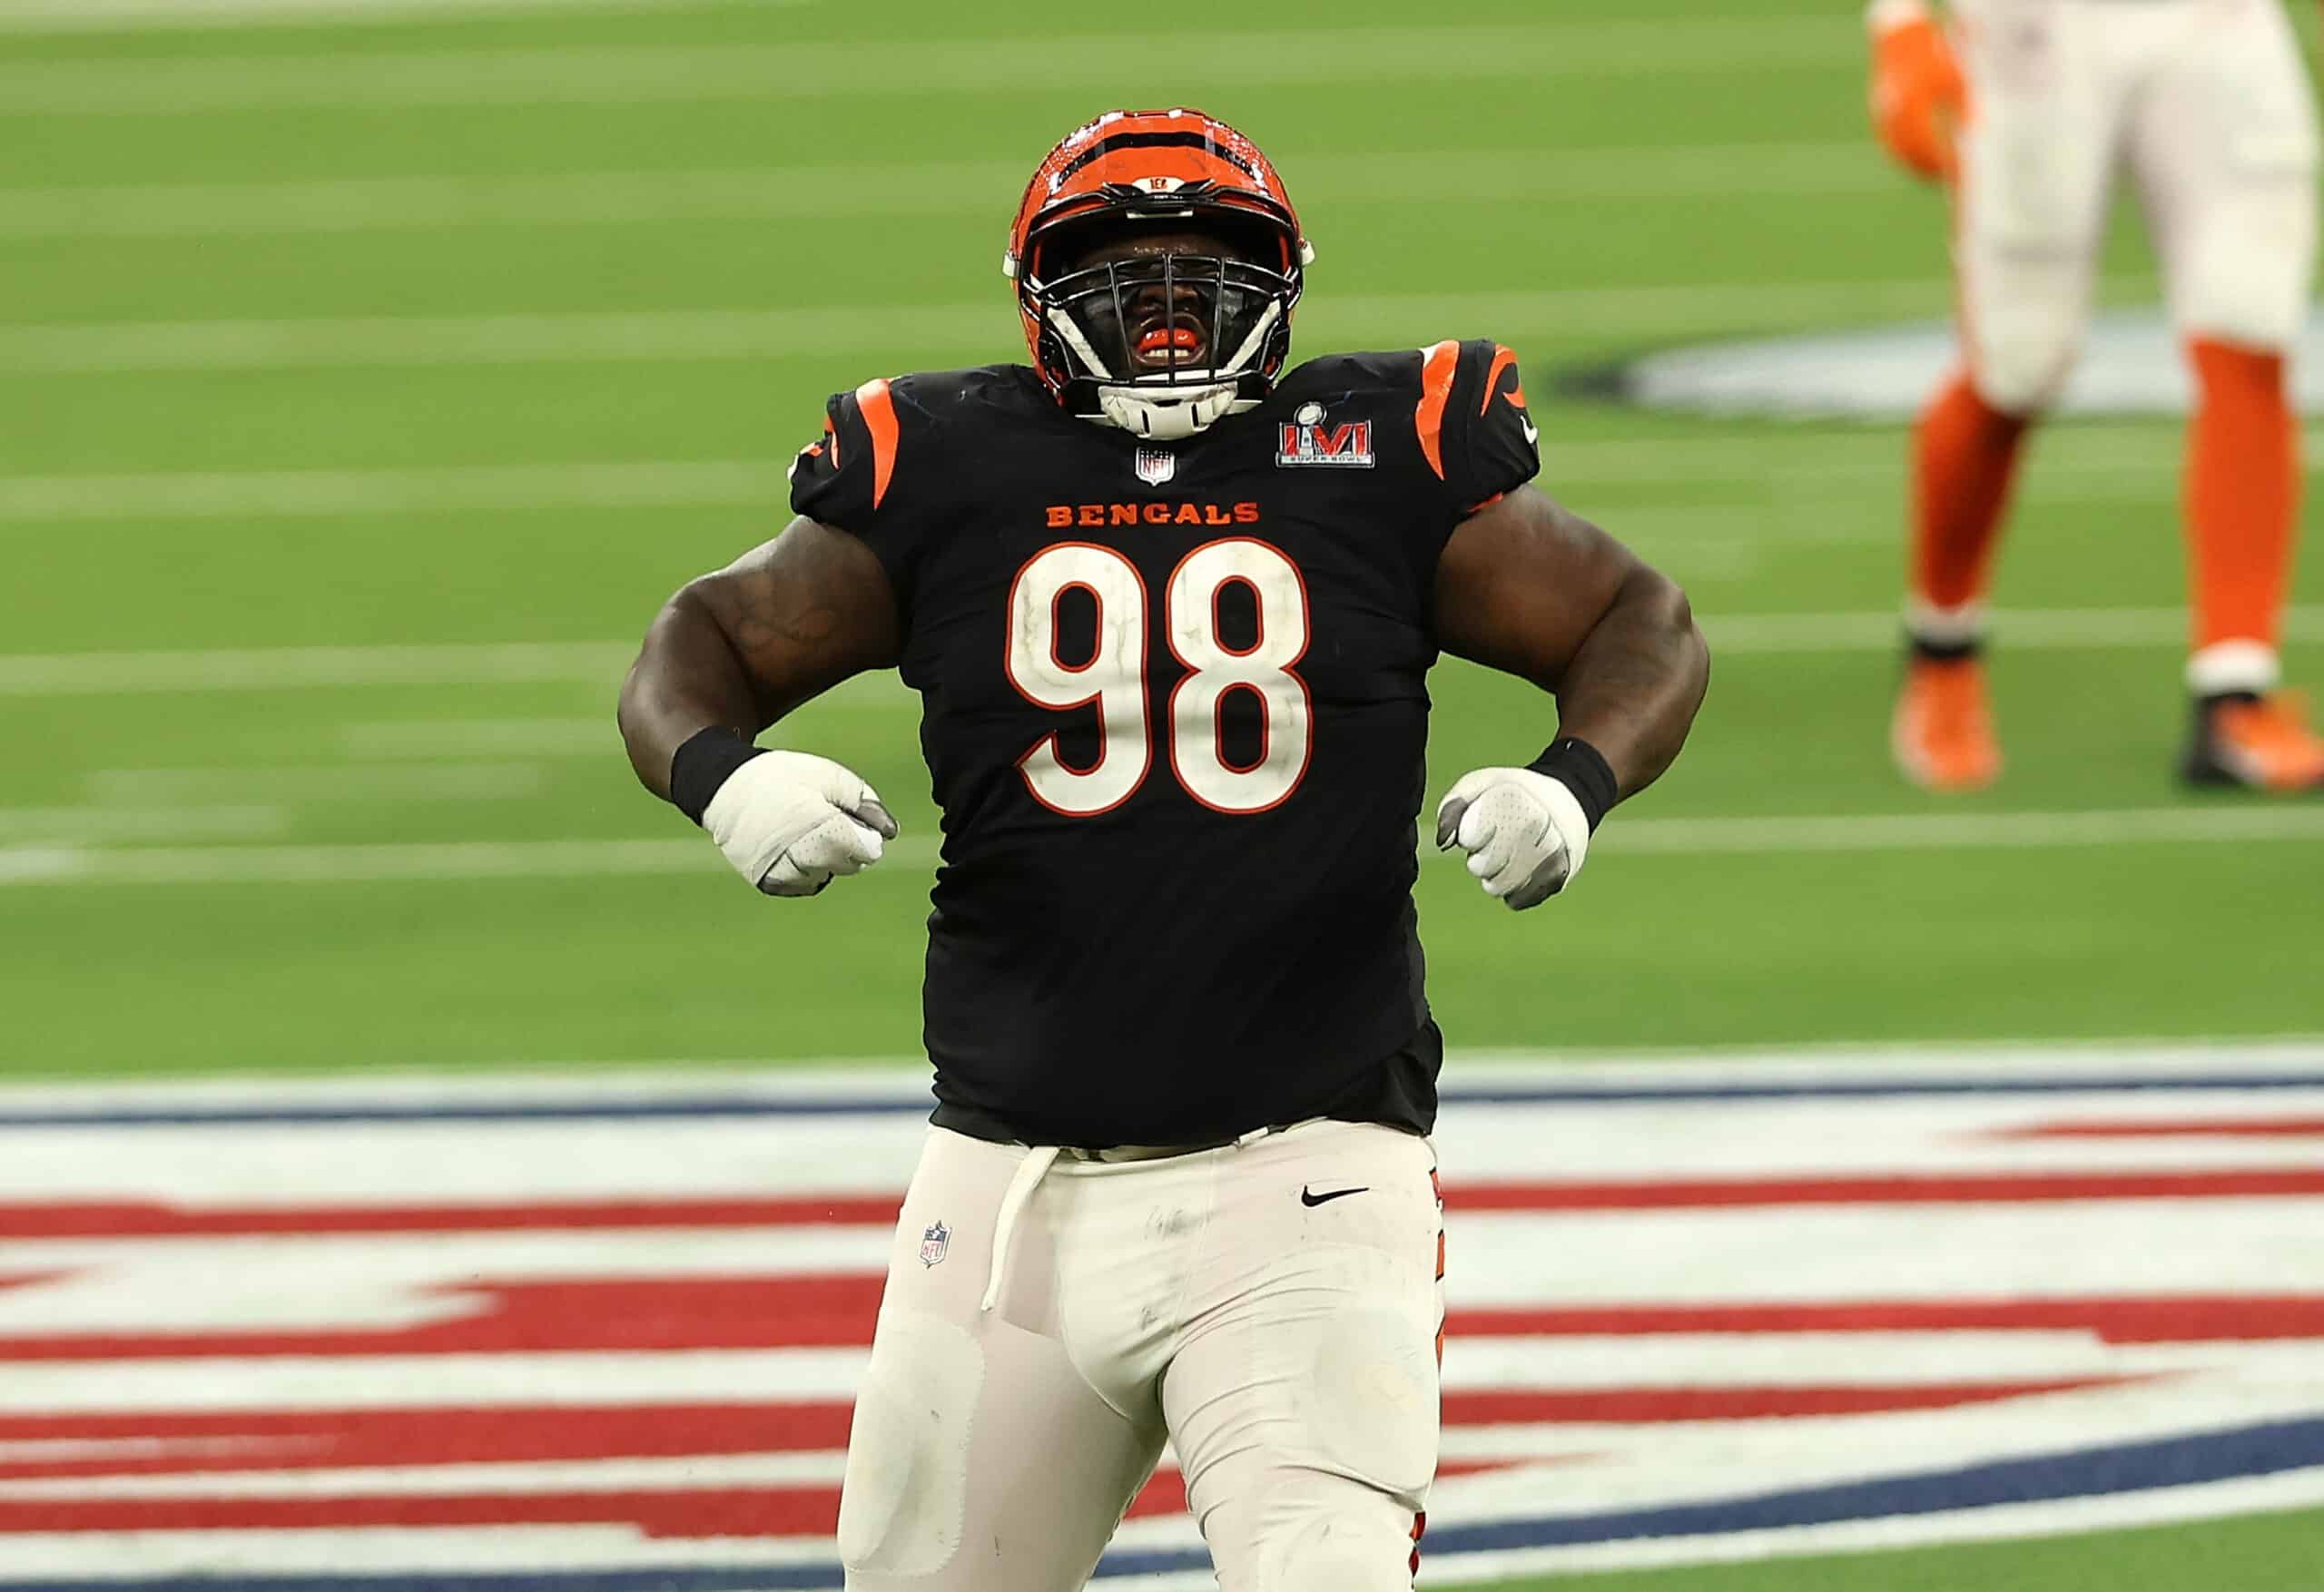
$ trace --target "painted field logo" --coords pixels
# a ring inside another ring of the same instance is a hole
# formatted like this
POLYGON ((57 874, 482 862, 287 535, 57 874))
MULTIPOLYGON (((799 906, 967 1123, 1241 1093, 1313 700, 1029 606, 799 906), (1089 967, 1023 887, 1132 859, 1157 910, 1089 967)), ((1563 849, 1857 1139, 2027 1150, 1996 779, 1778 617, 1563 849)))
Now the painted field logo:
MULTIPOLYGON (((1906 420, 1916 414, 1959 358, 1956 334, 1949 322, 1932 321, 1671 348, 1619 366, 1575 371, 1561 383, 1568 389, 1654 408, 1722 416, 1906 420)), ((2094 316, 2072 375, 2055 408, 2065 415, 2174 416, 2187 413, 2193 397, 2177 335, 2161 314, 2135 309, 2094 316)), ((2293 361, 2296 407, 2311 415, 2324 410, 2324 310, 2310 319, 2293 361)))
POLYGON ((1372 443, 1372 423, 1368 420, 1345 421, 1329 426, 1325 406, 1311 401, 1299 407, 1291 421, 1282 424, 1276 464, 1280 467, 1373 467, 1376 463, 1372 443))
MULTIPOLYGON (((296 1586, 304 1592, 817 1592, 842 1582, 832 1542, 849 1425, 928 1104, 922 1074, 760 1076, 328 1087, 0 1096, 0 1588, 296 1586)), ((2218 1055, 1965 1066, 1957 1055, 1739 1065, 1657 1064, 1448 1069, 1438 1138, 1452 1241, 1441 1408, 1444 1441, 1425 1546, 1436 1581, 2034 1533, 2324 1501, 2324 1045, 2218 1055)), ((1168 1463, 1136 1499, 1098 1574, 1208 1587, 1207 1554, 1168 1463)), ((955 1231, 940 1219, 903 1232, 922 1264, 941 1263, 955 1231)))

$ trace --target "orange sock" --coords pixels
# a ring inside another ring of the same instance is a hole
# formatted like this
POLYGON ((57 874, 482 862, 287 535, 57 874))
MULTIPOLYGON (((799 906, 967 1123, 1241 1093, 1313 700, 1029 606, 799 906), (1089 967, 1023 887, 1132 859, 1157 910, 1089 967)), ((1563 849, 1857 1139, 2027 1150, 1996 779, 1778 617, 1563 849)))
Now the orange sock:
POLYGON ((2184 502, 2190 555, 2194 647, 2200 650, 2232 641, 2253 642, 2271 651, 2277 644, 2291 563, 2300 473, 2299 437, 2287 396, 2283 356, 2197 339, 2188 345, 2199 388, 2199 405, 2191 423, 2184 502))
POLYGON ((1923 414, 1915 440, 1913 595, 1926 607, 1942 612, 1962 609, 1983 596, 2028 420, 1990 408, 1963 373, 1943 388, 1923 414))

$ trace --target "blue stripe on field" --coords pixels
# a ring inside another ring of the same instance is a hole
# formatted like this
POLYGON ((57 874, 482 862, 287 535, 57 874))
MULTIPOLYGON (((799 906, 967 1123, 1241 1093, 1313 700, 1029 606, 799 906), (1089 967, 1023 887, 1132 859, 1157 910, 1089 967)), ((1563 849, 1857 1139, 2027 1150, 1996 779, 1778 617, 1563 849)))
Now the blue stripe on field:
MULTIPOLYGON (((569 1121, 926 1114, 933 1100, 894 1096, 846 1097, 705 1095, 681 1098, 615 1097, 578 1101, 355 1102, 309 1106, 120 1107, 89 1110, 0 1110, 0 1130, 79 1127, 330 1125, 346 1123, 569 1121)), ((1446 1086, 1441 1101, 1452 1105, 1728 1103, 1795 1099, 1883 1099, 1906 1097, 2216 1091, 2237 1092, 2324 1088, 2324 1069, 2279 1073, 1977 1078, 1906 1077, 1890 1080, 1788 1081, 1758 1083, 1589 1086, 1513 1084, 1446 1086)))
MULTIPOLYGON (((1797 1528, 1865 1518, 1918 1515, 2199 1484, 2324 1466, 2324 1417, 2271 1422, 2104 1448, 2077 1450, 1936 1471, 1662 1508, 1490 1522, 1431 1530, 1424 1547, 1434 1556, 1797 1528)), ((840 1584, 839 1567, 829 1563, 757 1567, 695 1567, 555 1574, 177 1577, 150 1579, 0 1581, 0 1592, 806 1592, 840 1584)), ((1203 1549, 1109 1553, 1098 1567, 1102 1577, 1206 1568, 1203 1549)))

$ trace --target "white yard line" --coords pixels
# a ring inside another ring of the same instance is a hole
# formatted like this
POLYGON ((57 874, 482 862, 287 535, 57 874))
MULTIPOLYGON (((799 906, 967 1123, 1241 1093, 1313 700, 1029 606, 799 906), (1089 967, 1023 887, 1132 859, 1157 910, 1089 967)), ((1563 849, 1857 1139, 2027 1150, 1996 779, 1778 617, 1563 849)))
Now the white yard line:
MULTIPOLYGON (((1549 490, 1576 503, 1613 534, 1643 554, 1671 557, 1677 575, 1697 576, 1763 567, 1776 550, 1805 547, 1896 549, 1903 544, 1894 514, 1866 513, 1864 503, 1811 487, 1795 494, 1784 491, 1786 471, 1777 465, 1770 468, 1768 488, 1746 502, 1694 493, 1694 502, 1600 505, 1557 479, 1548 482, 1549 490)), ((2073 470, 2054 480, 2027 480, 2019 497, 2036 517, 2049 505, 2137 505, 2166 525, 2177 513, 2173 486, 2180 470, 2176 460, 2152 454, 2146 461, 2102 475, 2095 469, 2073 470)), ((1876 472, 1902 494, 1906 461, 1901 446, 1888 468, 1876 472)), ((1872 469, 1866 471, 1867 488, 1876 491, 1872 469)), ((2111 523, 2102 528, 2110 537, 2117 532, 2111 523)))
POLYGON ((654 875, 705 871, 724 861, 698 839, 674 838, 665 840, 523 841, 142 849, 115 850, 61 847, 0 850, 0 884, 234 884, 326 883, 654 875))
MULTIPOLYGON (((743 459, 613 461, 341 469, 160 472, 64 476, 0 476, 0 523, 216 520, 590 507, 743 506, 780 503, 788 494, 783 461, 743 459)), ((1807 434, 1743 445, 1728 438, 1547 441, 1543 480, 1555 491, 1717 482, 1758 489, 1747 500, 1614 506, 1595 510, 1619 533, 1685 536, 1722 543, 1893 541, 1896 534, 1889 525, 1818 523, 1858 512, 1855 505, 1798 502, 1799 490, 1830 483, 1900 481, 1905 464, 1903 447, 1890 434, 1807 434)), ((2176 452, 2099 431, 2068 432, 2047 441, 2029 489, 2046 501, 2152 499, 2180 469, 2176 452)), ((2324 433, 2310 432, 2309 449, 2324 452, 2324 433)))
MULTIPOLYGON (((856 356, 874 362, 923 364, 944 356, 1007 358, 1017 331, 1003 294, 951 305, 854 305, 782 310, 662 310, 162 322, 107 322, 0 327, 0 373, 82 375, 179 370, 453 367, 856 356)), ((1511 340, 1530 335, 1683 336, 1782 323, 1943 313, 1953 289, 1942 279, 1817 283, 1758 281, 1319 298, 1302 311, 1301 329, 1320 347, 1414 345, 1433 329, 1465 329, 1511 340)))
MULTIPOLYGON (((520 762, 454 762, 423 765, 398 762, 369 766, 355 764, 296 767, 122 768, 95 770, 87 776, 92 791, 101 801, 207 803, 226 802, 253 795, 290 801, 369 801, 399 803, 435 800, 502 800, 537 796, 546 785, 543 771, 536 764, 520 762)), ((609 724, 600 732, 604 748, 610 756, 616 739, 609 724)))
MULTIPOLYGON (((0 697, 161 693, 185 692, 502 683, 568 683, 606 688, 616 683, 636 654, 633 640, 552 644, 436 644, 0 655, 0 697)), ((1900 619, 1892 610, 1705 616, 1714 652, 1728 656, 1884 651, 1896 644, 1900 619)), ((2174 645, 2183 641, 2184 612, 2174 607, 1999 611, 1993 616, 1996 638, 2014 650, 2055 650, 2174 645)), ((842 705, 911 705, 912 699, 883 673, 841 687, 842 705)), ((2299 605, 2287 611, 2287 634, 2297 640, 2324 639, 2324 605, 2299 605)))
POLYGON ((336 687, 368 684, 462 686, 496 683, 580 683, 600 687, 618 680, 636 654, 634 641, 554 644, 463 644, 0 655, 0 697, 336 687))
MULTIPOLYGON (((58 808, 0 808, 0 843, 70 841, 103 844, 128 841, 210 839, 258 839, 280 833, 289 826, 289 814, 282 807, 263 805, 217 805, 195 808, 101 806, 58 808)), ((251 787, 246 783, 240 793, 249 794, 251 787)))
MULTIPOLYGON (((1184 34, 1051 34, 1028 36, 883 40, 871 49, 855 40, 750 44, 478 49, 100 62, 45 62, 0 68, 0 114, 154 114, 290 108, 332 109, 477 104, 606 104, 854 97, 967 96, 1051 88, 1119 73, 1125 62, 1177 60, 1186 49, 1184 34)), ((1328 28, 1292 32, 1204 31, 1200 76, 1207 90, 1366 83, 1544 81, 1854 67, 1863 49, 1858 34, 1822 15, 1688 17, 1680 24, 1654 21, 1577 22, 1551 27, 1328 28)))
POLYGON ((0 370, 26 374, 99 374, 172 370, 519 365, 675 359, 761 359, 793 355, 880 355, 922 349, 933 355, 1005 354, 1010 328, 1008 301, 998 295, 989 302, 954 306, 842 307, 783 310, 659 311, 91 324, 0 329, 0 370))
MULTIPOLYGON (((669 839, 108 849, 68 846, 0 848, 0 884, 284 884, 639 876, 714 872, 724 864, 697 839, 669 839)), ((1965 814, 1845 814, 1821 817, 1640 819, 1623 823, 1607 844, 1631 854, 1680 856, 2009 850, 2164 844, 2305 842, 2324 841, 2324 808, 2273 806, 1965 814)), ((908 836, 890 845, 886 862, 871 875, 922 887, 938 853, 933 837, 908 836)))
POLYGON ((783 500, 788 488, 783 465, 751 461, 647 461, 644 462, 360 470, 148 473, 106 476, 0 477, 0 522, 255 519, 375 514, 457 513, 495 509, 767 505, 783 500))
MULTIPOLYGON (((859 304, 793 309, 688 310, 0 325, 0 373, 95 375, 176 370, 496 366, 669 360, 724 360, 852 356, 898 369, 954 358, 1008 359, 1019 342, 1005 295, 955 304, 859 304)), ((1680 283, 1491 291, 1324 296, 1302 307, 1300 325, 1306 348, 1409 347, 1448 329, 1518 342, 1528 338, 1663 339, 1846 320, 1943 318, 1954 294, 1947 279, 1680 283)), ((2151 279, 2127 275, 2101 284, 2107 300, 2152 294, 2151 279)), ((1754 443, 1729 441, 1739 473, 1748 474, 1754 443)))
MULTIPOLYGON (((600 759, 617 754, 620 738, 610 706, 597 715, 549 715, 527 718, 415 718, 353 723, 342 727, 340 743, 350 757, 376 760, 423 760, 434 762, 468 758, 600 759)), ((893 674, 859 675, 800 710, 800 716, 784 723, 806 724, 812 716, 887 711, 917 716, 922 703, 893 674)), ((762 735, 763 744, 786 744, 785 732, 780 728, 762 735)), ((262 771, 250 777, 262 781, 262 771)))
POLYGON ((2274 805, 2166 808, 2098 811, 1871 814, 1763 818, 1638 819, 1610 833, 1609 851, 1696 856, 1945 850, 1973 850, 2193 843, 2249 843, 2324 840, 2324 808, 2274 805))
MULTIPOLYGON (((111 33, 151 29, 183 30, 325 24, 389 25, 423 22, 514 15, 554 10, 558 13, 645 11, 699 6, 703 0, 0 0, 0 34, 111 33)), ((753 6, 779 7, 812 4, 815 0, 746 0, 753 6)))
MULTIPOLYGON (((1896 613, 1875 612, 1706 615, 1701 620, 1715 654, 1728 657, 1883 651, 1899 645, 1902 620, 1896 613)), ((1992 619, 1995 645, 2014 650, 2075 650, 2183 645, 2187 639, 2187 612, 2178 607, 2108 608, 1997 611, 1992 619)), ((2286 636, 2294 640, 2324 639, 2324 605, 2300 605, 2286 610, 2286 636)))
MULTIPOLYGON (((522 176, 407 176, 302 182, 31 188, 0 192, 0 238, 172 237, 385 231, 468 226, 616 225, 809 217, 981 215, 1024 181, 1021 162, 985 161, 904 164, 556 173, 522 176)), ((1878 192, 1895 180, 1869 142, 1683 145, 1280 155, 1278 161, 1304 205, 1490 198, 1551 201, 1604 198, 1672 199, 1878 192)))
MULTIPOLYGON (((1906 447, 1894 427, 1837 427, 1793 424, 1770 427, 1747 437, 1721 434, 1675 437, 1565 438, 1553 428, 1542 437, 1543 482, 1552 488, 1577 481, 1594 486, 1697 488, 1708 482, 1763 486, 1775 506, 1775 489, 1790 490, 1804 483, 1902 482, 1907 461, 1906 447)), ((2029 492, 2112 496, 2118 493, 2151 495, 2155 477, 2175 476, 2182 466, 2171 422, 2152 421, 2125 424, 2062 425, 2043 435, 2024 482, 2029 492)), ((2309 427, 2302 438, 2311 456, 2324 451, 2324 427, 2309 427)), ((1697 509, 1706 520, 1722 511, 1717 504, 1697 509)))
POLYGON ((503 314, 499 316, 399 316, 291 320, 185 320, 75 325, 18 325, 0 330, 0 369, 19 374, 110 374, 172 369, 357 369, 409 365, 547 365, 626 360, 758 360, 786 356, 897 356, 917 350, 936 360, 959 355, 996 358, 1009 351, 1009 299, 999 296, 977 304, 856 304, 822 310, 684 310, 610 314, 503 314))
POLYGON ((340 729, 340 746, 351 757, 374 759, 442 758, 478 755, 537 758, 605 757, 617 740, 611 712, 589 716, 546 716, 524 718, 414 718, 349 723, 340 729))

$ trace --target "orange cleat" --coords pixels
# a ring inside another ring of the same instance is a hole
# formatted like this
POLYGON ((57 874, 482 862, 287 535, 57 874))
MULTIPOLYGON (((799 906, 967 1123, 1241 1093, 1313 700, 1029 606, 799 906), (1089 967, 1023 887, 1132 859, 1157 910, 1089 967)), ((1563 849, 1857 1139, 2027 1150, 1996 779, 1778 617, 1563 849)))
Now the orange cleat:
POLYGON ((2001 772, 2002 758, 1987 698, 1982 662, 1974 656, 1937 658, 1917 655, 1910 657, 1892 725, 1892 749, 1896 764, 1906 779, 1927 791, 1970 791, 1990 786, 2001 772))
POLYGON ((2190 783, 2275 791, 2324 791, 2324 741, 2309 726, 2303 703, 2296 694, 2233 693, 2197 700, 2193 735, 2181 770, 2190 783))

